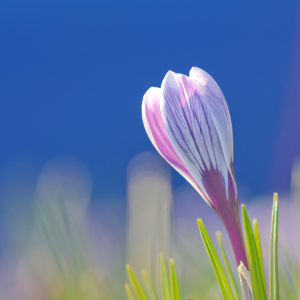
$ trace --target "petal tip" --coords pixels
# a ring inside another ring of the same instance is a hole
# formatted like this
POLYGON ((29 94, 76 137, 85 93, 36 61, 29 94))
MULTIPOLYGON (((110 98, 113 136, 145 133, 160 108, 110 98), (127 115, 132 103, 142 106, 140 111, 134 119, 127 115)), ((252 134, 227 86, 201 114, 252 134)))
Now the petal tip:
POLYGON ((192 67, 189 73, 190 78, 196 81, 205 86, 206 86, 207 82, 209 81, 209 77, 207 73, 202 69, 198 67, 192 67))
POLYGON ((200 68, 194 66, 190 69, 189 74, 189 76, 192 77, 192 74, 198 69, 200 68))
POLYGON ((169 70, 166 74, 162 82, 161 88, 163 88, 166 84, 166 82, 175 77, 175 73, 173 71, 169 70))
POLYGON ((142 108, 146 106, 152 106, 153 102, 157 101, 160 96, 161 90, 160 88, 156 87, 150 87, 144 95, 143 97, 142 108))

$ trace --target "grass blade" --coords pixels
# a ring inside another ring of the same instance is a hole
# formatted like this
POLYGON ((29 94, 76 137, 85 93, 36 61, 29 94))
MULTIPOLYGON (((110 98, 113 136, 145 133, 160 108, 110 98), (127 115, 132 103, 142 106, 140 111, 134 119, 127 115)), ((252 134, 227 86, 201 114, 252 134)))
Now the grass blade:
POLYGON ((222 233, 218 231, 217 230, 216 235, 219 247, 224 263, 227 274, 228 277, 233 291, 234 299, 240 300, 241 299, 240 296, 237 283, 233 275, 233 273, 229 263, 228 258, 226 253, 222 236, 222 233))
POLYGON ((125 289, 127 296, 128 300, 135 300, 135 299, 131 290, 129 284, 125 284, 125 289))
POLYGON ((253 230, 255 243, 258 255, 259 262, 261 271, 262 278, 264 286, 265 286, 265 281, 264 270, 262 254, 260 238, 259 229, 257 219, 254 219, 253 222, 253 230))
POLYGON ((161 253, 159 256, 160 274, 161 290, 162 296, 162 300, 171 300, 170 287, 170 281, 167 263, 166 264, 166 260, 163 254, 161 253))
POLYGON ((264 283, 263 283, 258 255, 254 238, 251 225, 246 209, 245 205, 242 205, 242 214, 245 234, 246 244, 248 256, 249 266, 251 276, 253 296, 254 296, 254 300, 267 300, 266 296, 265 287, 264 283))
POLYGON ((274 192, 273 205, 272 215, 271 226, 270 251, 270 292, 269 296, 270 300, 279 300, 279 282, 278 261, 278 194, 274 192))
POLYGON ((146 285, 147 287, 150 298, 150 300, 158 300, 156 293, 150 280, 147 272, 145 271, 147 270, 142 270, 142 274, 146 285))
POLYGON ((202 238, 209 257, 211 262, 221 290, 223 296, 225 300, 230 299, 230 300, 234 300, 233 296, 226 277, 218 257, 214 247, 209 236, 201 219, 197 220, 200 232, 202 238))
POLYGON ((129 265, 126 266, 127 271, 130 281, 132 287, 134 291, 135 295, 137 299, 138 300, 148 300, 148 299, 141 285, 135 275, 133 271, 129 265))
POLYGON ((171 300, 180 300, 179 286, 178 283, 176 271, 175 264, 173 259, 170 259, 170 278, 171 296, 171 300))

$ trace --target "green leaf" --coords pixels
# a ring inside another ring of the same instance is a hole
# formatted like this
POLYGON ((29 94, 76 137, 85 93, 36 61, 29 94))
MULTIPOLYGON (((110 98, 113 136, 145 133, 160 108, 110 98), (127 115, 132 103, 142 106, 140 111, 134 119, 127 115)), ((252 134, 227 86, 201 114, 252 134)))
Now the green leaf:
POLYGON ((232 293, 227 280, 224 272, 218 257, 214 247, 209 236, 201 219, 197 220, 200 232, 202 238, 209 257, 215 273, 219 285, 223 296, 225 300, 234 300, 232 293))
POLYGON ((148 299, 141 285, 135 275, 133 271, 129 265, 126 266, 127 271, 130 281, 132 287, 134 291, 135 295, 137 299, 138 300, 148 300, 148 299))
POLYGON ((170 281, 167 263, 166 264, 166 260, 163 254, 161 253, 159 256, 160 275, 161 291, 163 300, 171 300, 170 285, 170 281))
POLYGON ((147 272, 145 271, 147 270, 142 270, 142 274, 146 285, 148 290, 148 294, 150 295, 150 300, 158 300, 156 293, 150 280, 147 272))
POLYGON ((170 278, 171 296, 171 300, 180 300, 180 296, 178 283, 176 271, 175 264, 173 259, 170 259, 170 278))
POLYGON ((270 249, 270 292, 269 296, 270 300, 279 300, 279 282, 278 261, 278 194, 274 192, 273 205, 272 213, 271 228, 270 249))
POLYGON ((253 222, 253 230, 255 243, 258 255, 259 262, 262 276, 262 278, 264 286, 265 286, 265 281, 264 270, 262 254, 260 238, 259 229, 257 219, 254 219, 253 222))
POLYGON ((135 299, 130 288, 129 284, 125 284, 125 289, 127 296, 128 300, 135 300, 135 299))
POLYGON ((265 287, 263 282, 262 277, 258 255, 254 238, 251 225, 246 209, 245 205, 242 205, 242 214, 245 234, 246 244, 250 271, 252 284, 254 300, 267 300, 266 296, 265 287))
POLYGON ((228 277, 231 284, 231 286, 233 290, 234 299, 240 300, 240 296, 237 283, 233 275, 233 273, 229 263, 228 258, 226 253, 222 236, 222 233, 218 231, 216 232, 216 236, 221 253, 225 266, 225 267, 227 274, 228 277))

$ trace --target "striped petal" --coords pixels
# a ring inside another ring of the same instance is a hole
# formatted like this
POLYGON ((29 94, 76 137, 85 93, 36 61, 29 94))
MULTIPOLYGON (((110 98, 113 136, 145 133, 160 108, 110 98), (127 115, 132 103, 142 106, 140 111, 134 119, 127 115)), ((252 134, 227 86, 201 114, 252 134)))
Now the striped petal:
POLYGON ((202 191, 215 208, 222 206, 229 202, 223 200, 235 199, 236 189, 232 185, 233 180, 225 158, 221 141, 214 121, 214 117, 207 102, 208 96, 206 89, 196 81, 184 75, 172 73, 170 70, 165 77, 162 84, 162 93, 161 110, 162 116, 169 139, 174 149, 202 191))
MULTIPOLYGON (((186 178, 189 183, 202 195, 202 192, 196 182, 193 178, 190 173, 180 159, 174 149, 168 137, 163 121, 160 109, 160 102, 162 98, 161 89, 157 88, 151 87, 144 96, 142 106, 142 117, 145 129, 152 143, 156 149, 182 176, 186 178)), ((207 198, 204 198, 208 203, 210 205, 207 198)))
POLYGON ((204 97, 206 105, 211 115, 217 131, 223 151, 227 166, 230 171, 232 176, 234 177, 233 162, 233 140, 232 125, 229 110, 224 96, 221 90, 215 80, 207 73, 203 70, 194 66, 190 71, 190 78, 197 82, 199 85, 204 97))

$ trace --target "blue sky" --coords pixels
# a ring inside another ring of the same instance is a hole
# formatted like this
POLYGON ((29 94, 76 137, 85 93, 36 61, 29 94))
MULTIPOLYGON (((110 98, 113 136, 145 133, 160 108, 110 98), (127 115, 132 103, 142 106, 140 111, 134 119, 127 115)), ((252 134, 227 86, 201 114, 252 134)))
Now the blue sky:
MULTIPOLYGON (((47 160, 63 155, 75 157, 88 167, 94 178, 94 194, 125 193, 126 185, 126 167, 131 158, 141 151, 154 150, 144 131, 141 116, 141 104, 143 95, 150 86, 159 86, 167 70, 187 74, 192 65, 201 67, 213 76, 220 86, 228 103, 233 123, 235 151, 235 166, 238 182, 246 186, 256 194, 273 187, 288 188, 290 163, 299 152, 299 128, 288 126, 281 140, 288 144, 287 136, 296 142, 295 149, 285 162, 286 168, 281 172, 279 160, 286 155, 286 147, 278 147, 278 137, 283 124, 289 116, 285 112, 297 102, 297 94, 288 92, 295 86, 290 84, 291 79, 299 78, 300 68, 295 54, 298 11, 297 1, 263 1, 130 1, 2 1, 0 12, 0 65, 0 97, 1 101, 0 118, 0 171, 11 161, 35 165, 37 172, 47 160)), ((175 186, 184 182, 174 171, 173 178, 175 186)))

